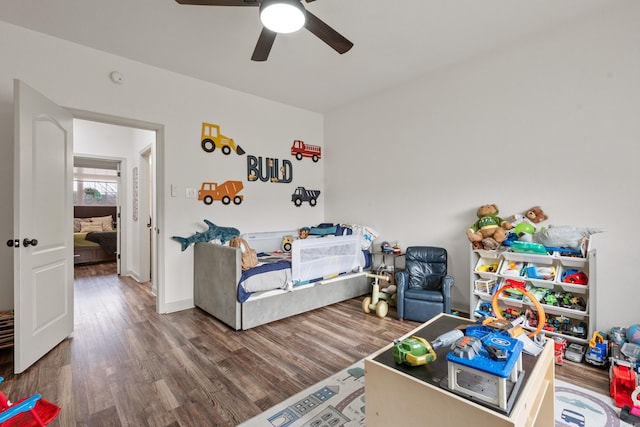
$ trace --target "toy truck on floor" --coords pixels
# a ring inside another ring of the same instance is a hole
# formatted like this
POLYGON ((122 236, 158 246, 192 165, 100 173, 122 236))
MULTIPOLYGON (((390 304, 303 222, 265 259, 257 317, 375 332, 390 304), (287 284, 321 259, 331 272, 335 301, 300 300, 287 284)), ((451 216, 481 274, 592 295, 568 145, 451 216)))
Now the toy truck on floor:
POLYGON ((202 125, 201 148, 206 152, 212 152, 217 148, 222 150, 223 154, 228 155, 232 150, 239 155, 245 154, 245 152, 241 147, 236 145, 233 139, 223 135, 220 132, 220 126, 215 124, 207 123, 203 122, 202 125))
POLYGON ((293 144, 291 148, 291 154, 295 156, 297 160, 302 160, 303 157, 307 157, 312 158, 313 162, 317 162, 321 157, 321 147, 319 146, 306 144, 300 140, 294 140, 293 144))
POLYGON ((308 190, 303 187, 297 187, 291 197, 292 202, 298 207, 304 202, 308 202, 311 206, 315 206, 317 202, 317 199, 320 194, 320 190, 308 190))
POLYGON ((209 206, 215 200, 220 200, 224 205, 228 205, 233 200, 234 204, 239 205, 243 200, 243 196, 238 194, 243 188, 243 183, 240 181, 227 181, 221 184, 218 184, 214 182, 203 182, 201 188, 198 192, 198 200, 202 201, 209 206))
POLYGON ((601 367, 606 365, 608 361, 608 341, 604 339, 603 335, 599 331, 594 331, 592 338, 589 343, 589 348, 584 357, 585 361, 586 362, 595 366, 601 367))

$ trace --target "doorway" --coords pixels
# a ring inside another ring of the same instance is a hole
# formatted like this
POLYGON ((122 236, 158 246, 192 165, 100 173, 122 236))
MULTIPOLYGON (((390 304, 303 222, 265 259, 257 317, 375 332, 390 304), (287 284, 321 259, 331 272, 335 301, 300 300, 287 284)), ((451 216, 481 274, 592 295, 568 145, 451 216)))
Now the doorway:
MULTIPOLYGON (((119 275, 121 271, 120 259, 122 236, 122 224, 120 220, 120 216, 122 193, 121 170, 126 159, 121 159, 97 157, 83 157, 75 155, 74 157, 73 182, 74 250, 74 266, 92 264, 115 263, 115 272, 119 275), (87 234, 89 230, 95 232, 95 221, 99 221, 98 234, 87 234)), ((97 269, 107 274, 105 269, 97 269)))
POLYGON ((81 113, 74 112, 74 158, 90 159, 94 161, 119 165, 120 184, 118 190, 118 223, 119 239, 117 256, 118 274, 128 276, 141 283, 150 282, 155 296, 158 291, 157 276, 151 273, 157 269, 156 257, 158 252, 155 247, 157 243, 153 233, 157 209, 156 204, 156 173, 154 168, 158 135, 157 130, 148 128, 145 124, 138 126, 134 123, 111 117, 86 117, 81 113))

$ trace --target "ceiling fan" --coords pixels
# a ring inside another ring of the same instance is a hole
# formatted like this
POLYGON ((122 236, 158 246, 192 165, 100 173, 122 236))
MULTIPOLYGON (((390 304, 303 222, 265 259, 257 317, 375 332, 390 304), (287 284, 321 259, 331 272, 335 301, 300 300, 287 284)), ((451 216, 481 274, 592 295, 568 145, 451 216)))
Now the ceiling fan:
MULTIPOLYGON (((263 28, 258 40, 251 58, 254 61, 266 61, 275 40, 277 33, 285 33, 297 31, 303 26, 339 53, 342 54, 350 50, 354 44, 310 12, 305 9, 301 0, 176 0, 177 3, 187 5, 230 6, 258 6, 260 11, 260 18, 263 24, 263 28), (277 27, 278 24, 284 24, 284 28, 277 27)), ((316 0, 304 0, 308 3, 316 0)))

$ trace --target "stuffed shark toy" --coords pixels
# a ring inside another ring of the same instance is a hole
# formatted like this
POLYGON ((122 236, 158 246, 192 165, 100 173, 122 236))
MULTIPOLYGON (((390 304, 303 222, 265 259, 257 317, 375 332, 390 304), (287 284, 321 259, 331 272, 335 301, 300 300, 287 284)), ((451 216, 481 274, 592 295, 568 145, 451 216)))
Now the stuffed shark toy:
POLYGON ((539 232, 535 232, 533 235, 533 242, 542 244, 542 245, 550 247, 563 247, 575 249, 579 249, 582 240, 589 237, 593 234, 604 232, 606 230, 595 228, 584 228, 569 226, 550 226, 550 227, 539 232))
POLYGON ((181 243, 182 247, 182 251, 184 251, 188 248, 190 244, 198 242, 206 242, 214 240, 220 240, 222 245, 223 244, 230 241, 232 237, 241 235, 238 229, 231 227, 224 227, 218 226, 211 222, 205 219, 204 222, 208 226, 208 230, 204 232, 195 232, 195 234, 189 237, 184 237, 174 236, 171 238, 181 243))

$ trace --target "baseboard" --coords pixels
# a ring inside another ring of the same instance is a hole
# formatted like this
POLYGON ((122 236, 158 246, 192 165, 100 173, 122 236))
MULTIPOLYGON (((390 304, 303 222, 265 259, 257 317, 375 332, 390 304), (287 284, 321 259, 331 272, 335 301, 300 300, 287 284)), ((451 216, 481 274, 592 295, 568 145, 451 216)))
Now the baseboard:
POLYGON ((168 303, 160 303, 159 310, 161 314, 165 314, 191 309, 195 307, 193 298, 185 300, 168 303))

